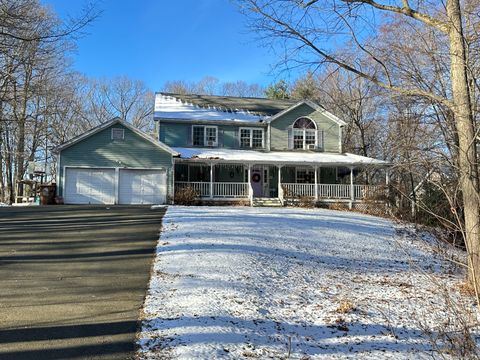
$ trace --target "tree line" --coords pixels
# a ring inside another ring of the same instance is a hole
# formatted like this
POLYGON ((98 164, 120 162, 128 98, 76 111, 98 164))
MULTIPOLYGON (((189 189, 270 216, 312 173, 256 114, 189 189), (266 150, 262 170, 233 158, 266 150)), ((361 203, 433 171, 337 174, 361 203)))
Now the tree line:
POLYGON ((0 202, 13 203, 16 195, 23 196, 23 187, 16 185, 22 180, 30 177, 28 169, 29 164, 39 163, 42 170, 48 167, 49 180, 53 180, 55 174, 54 147, 94 126, 118 116, 147 131, 152 127, 152 121, 154 94, 140 81, 122 77, 111 79, 92 79, 72 70, 69 56, 76 46, 76 42, 81 36, 85 36, 89 26, 101 13, 93 6, 86 6, 79 16, 62 21, 53 11, 36 0, 0 0, 0 96, 0 202))

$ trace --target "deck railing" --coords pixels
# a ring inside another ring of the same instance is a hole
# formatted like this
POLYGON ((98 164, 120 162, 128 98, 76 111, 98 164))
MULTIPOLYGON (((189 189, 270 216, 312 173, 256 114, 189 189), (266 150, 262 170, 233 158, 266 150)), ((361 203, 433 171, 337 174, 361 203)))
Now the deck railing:
MULTIPOLYGON (((213 182, 213 198, 248 198, 248 183, 219 182, 213 182)), ((197 193, 199 197, 204 198, 210 198, 210 182, 175 182, 175 187, 176 191, 180 190, 183 188, 190 187, 197 193)))

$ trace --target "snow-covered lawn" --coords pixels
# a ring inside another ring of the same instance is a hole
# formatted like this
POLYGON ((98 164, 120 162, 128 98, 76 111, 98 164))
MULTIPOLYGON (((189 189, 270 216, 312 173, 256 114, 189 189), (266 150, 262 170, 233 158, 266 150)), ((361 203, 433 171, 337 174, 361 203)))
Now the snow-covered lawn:
POLYGON ((432 275, 456 297, 456 287, 462 280, 462 274, 439 257, 432 256, 430 242, 401 235, 391 221, 361 214, 317 209, 217 207, 169 207, 165 217, 149 290, 145 303, 142 331, 139 335, 140 358, 225 359, 256 358, 324 359, 337 358, 432 358, 432 345, 423 331, 427 326, 436 337, 447 317, 445 297, 432 280, 432 275))

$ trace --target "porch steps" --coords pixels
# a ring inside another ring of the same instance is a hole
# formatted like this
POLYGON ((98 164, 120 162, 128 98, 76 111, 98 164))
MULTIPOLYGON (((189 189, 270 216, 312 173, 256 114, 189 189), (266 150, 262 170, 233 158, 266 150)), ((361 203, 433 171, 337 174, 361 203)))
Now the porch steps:
POLYGON ((253 207, 281 207, 283 206, 282 203, 279 198, 253 198, 253 207))

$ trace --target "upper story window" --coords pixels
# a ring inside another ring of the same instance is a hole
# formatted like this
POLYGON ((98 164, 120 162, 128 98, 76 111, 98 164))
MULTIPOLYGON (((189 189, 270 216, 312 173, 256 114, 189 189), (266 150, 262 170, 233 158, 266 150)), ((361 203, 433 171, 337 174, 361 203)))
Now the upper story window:
POLYGON ((293 149, 308 149, 312 147, 316 147, 318 145, 318 141, 317 137, 318 135, 316 125, 310 118, 302 117, 297 119, 293 125, 292 140, 293 149))
POLYGON ((214 147, 218 146, 218 128, 215 126, 209 126, 193 125, 192 128, 192 140, 193 146, 203 146, 214 147))
POLYGON ((240 128, 240 148, 264 148, 264 130, 255 128, 240 128))

